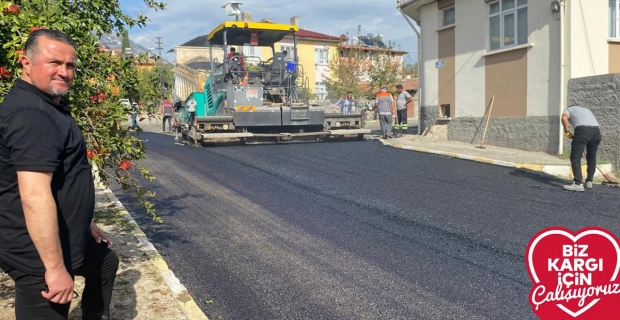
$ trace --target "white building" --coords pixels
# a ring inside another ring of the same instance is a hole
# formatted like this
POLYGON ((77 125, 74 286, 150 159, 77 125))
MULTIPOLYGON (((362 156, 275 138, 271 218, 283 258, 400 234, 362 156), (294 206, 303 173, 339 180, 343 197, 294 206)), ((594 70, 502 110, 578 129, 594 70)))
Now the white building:
POLYGON ((563 149, 563 131, 559 120, 566 103, 566 88, 568 79, 620 72, 620 24, 618 20, 620 0, 573 0, 551 1, 527 0, 400 0, 396 6, 408 20, 413 19, 420 29, 421 41, 421 105, 431 113, 436 109, 444 116, 450 118, 448 129, 450 139, 470 142, 480 134, 480 122, 495 95, 491 124, 487 135, 487 143, 506 147, 555 153, 563 149))

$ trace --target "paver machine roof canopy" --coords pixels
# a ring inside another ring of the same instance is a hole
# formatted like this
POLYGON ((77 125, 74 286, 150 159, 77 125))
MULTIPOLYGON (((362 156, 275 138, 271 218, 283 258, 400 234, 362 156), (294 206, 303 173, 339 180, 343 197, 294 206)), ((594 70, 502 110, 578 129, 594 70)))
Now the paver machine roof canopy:
POLYGON ((258 46, 266 46, 273 47, 275 43, 279 42, 288 35, 296 35, 293 33, 299 31, 298 27, 294 25, 281 24, 262 22, 253 22, 229 21, 221 24, 213 30, 207 37, 207 41, 214 45, 243 45, 251 43, 251 33, 248 33, 247 30, 257 31, 258 37, 258 46))

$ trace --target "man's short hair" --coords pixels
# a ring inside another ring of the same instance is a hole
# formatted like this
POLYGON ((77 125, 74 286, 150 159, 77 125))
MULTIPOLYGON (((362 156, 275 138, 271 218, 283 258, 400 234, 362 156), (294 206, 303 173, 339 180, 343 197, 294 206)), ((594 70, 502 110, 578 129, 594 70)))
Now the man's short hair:
POLYGON ((38 43, 40 37, 43 37, 70 45, 75 49, 76 48, 76 44, 74 40, 66 34, 62 32, 57 30, 44 29, 40 29, 31 33, 28 38, 25 45, 24 51, 25 55, 31 58, 39 52, 38 43))
POLYGON ((235 52, 236 52, 236 51, 235 47, 231 47, 230 50, 230 51, 235 52))
POLYGON ((352 91, 348 91, 347 94, 352 94, 352 91))
POLYGON ((384 86, 379 89, 382 91, 387 91, 387 87, 384 86))
POLYGON ((399 84, 395 87, 398 89, 403 89, 403 88, 402 84, 399 84))

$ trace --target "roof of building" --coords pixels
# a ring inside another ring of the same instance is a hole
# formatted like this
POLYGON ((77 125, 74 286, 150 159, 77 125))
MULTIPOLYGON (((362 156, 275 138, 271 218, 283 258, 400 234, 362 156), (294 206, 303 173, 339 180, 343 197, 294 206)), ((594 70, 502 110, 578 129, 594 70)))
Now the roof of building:
POLYGON ((307 38, 320 39, 336 41, 340 41, 344 40, 340 37, 333 36, 320 33, 300 28, 298 32, 296 32, 297 39, 298 38, 307 38))
POLYGON ((413 19, 415 21, 419 23, 420 21, 421 12, 420 7, 424 6, 437 0, 397 0, 397 8, 406 15, 413 19))

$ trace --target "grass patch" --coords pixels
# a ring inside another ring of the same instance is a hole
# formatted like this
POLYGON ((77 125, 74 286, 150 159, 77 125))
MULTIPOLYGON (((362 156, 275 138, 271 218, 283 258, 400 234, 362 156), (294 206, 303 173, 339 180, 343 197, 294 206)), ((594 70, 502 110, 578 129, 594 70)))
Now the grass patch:
POLYGON ((96 210, 94 214, 94 219, 97 224, 101 223, 102 224, 116 226, 122 231, 132 232, 136 229, 136 225, 132 224, 125 218, 120 214, 118 209, 105 209, 101 210, 96 210))

